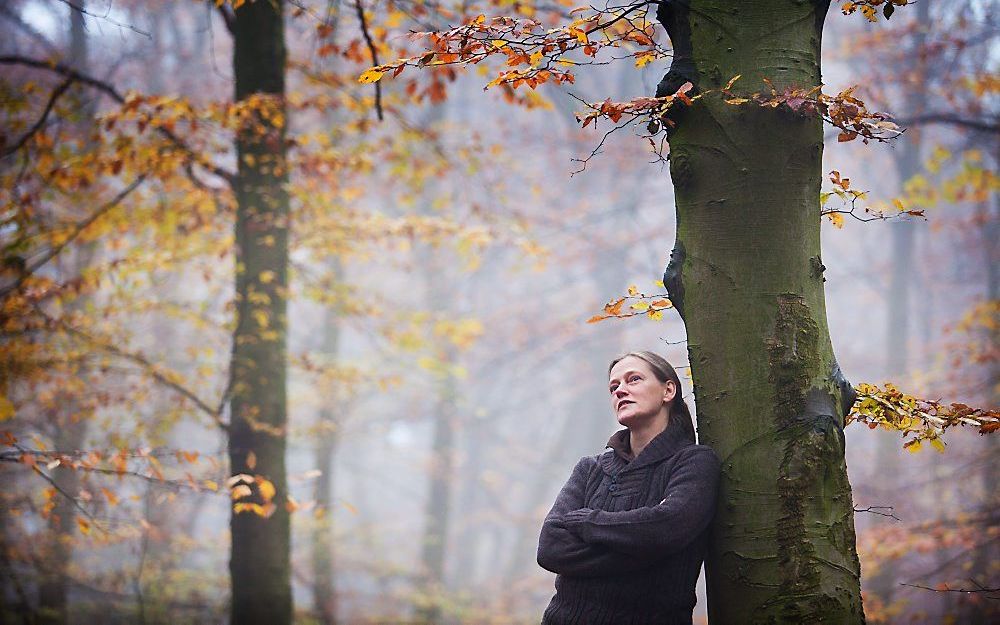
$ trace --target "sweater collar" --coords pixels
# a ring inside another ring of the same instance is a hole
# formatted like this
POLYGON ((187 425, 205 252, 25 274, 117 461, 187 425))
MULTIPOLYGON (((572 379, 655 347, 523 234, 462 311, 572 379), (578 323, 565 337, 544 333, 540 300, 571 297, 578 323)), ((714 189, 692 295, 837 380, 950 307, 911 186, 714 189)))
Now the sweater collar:
POLYGON ((679 422, 675 420, 671 420, 666 429, 651 440, 636 458, 632 451, 630 441, 630 433, 627 428, 615 432, 609 440, 607 446, 614 451, 609 456, 616 457, 628 464, 628 469, 658 462, 667 458, 686 446, 693 444, 679 422))

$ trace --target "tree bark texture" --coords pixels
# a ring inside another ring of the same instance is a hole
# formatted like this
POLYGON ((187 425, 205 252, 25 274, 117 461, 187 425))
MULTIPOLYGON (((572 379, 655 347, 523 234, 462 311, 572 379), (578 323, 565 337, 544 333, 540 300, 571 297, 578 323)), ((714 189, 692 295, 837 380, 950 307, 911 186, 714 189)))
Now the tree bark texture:
MULTIPOLYGON (((233 28, 235 89, 236 102, 264 98, 266 104, 255 107, 237 133, 238 174, 236 181, 237 215, 235 224, 237 325, 233 341, 229 453, 232 473, 258 476, 274 485, 273 507, 265 517, 252 511, 232 512, 230 569, 232 588, 232 624, 263 623, 278 625, 291 622, 292 612, 289 553, 290 521, 286 503, 287 489, 285 459, 287 426, 286 401, 286 328, 289 200, 285 186, 288 180, 285 143, 285 50, 282 0, 245 3, 236 10, 233 28)), ((256 479, 252 496, 239 501, 264 505, 268 502, 256 479)))
POLYGON ((762 78, 770 79, 778 91, 820 85, 820 35, 828 2, 758 0, 735 3, 710 0, 663 3, 658 15, 670 34, 676 56, 659 92, 691 81, 700 93, 712 91, 676 116, 677 126, 671 136, 670 170, 676 194, 678 236, 664 280, 686 324, 701 441, 713 447, 723 463, 719 503, 707 566, 710 622, 714 625, 765 623, 864 623, 852 499, 845 465, 843 419, 853 395, 835 360, 827 327, 820 248, 820 206, 823 138, 821 118, 748 103, 730 106, 717 91, 733 77, 742 74, 733 91, 747 93, 767 90, 762 78))

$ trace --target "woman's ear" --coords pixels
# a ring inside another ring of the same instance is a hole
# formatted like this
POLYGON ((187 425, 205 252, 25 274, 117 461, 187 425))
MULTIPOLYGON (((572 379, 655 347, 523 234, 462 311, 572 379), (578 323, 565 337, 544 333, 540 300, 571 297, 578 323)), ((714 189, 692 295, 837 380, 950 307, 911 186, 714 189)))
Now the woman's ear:
POLYGON ((666 387, 664 391, 664 402, 668 402, 672 401, 677 394, 677 385, 671 380, 666 381, 666 387))

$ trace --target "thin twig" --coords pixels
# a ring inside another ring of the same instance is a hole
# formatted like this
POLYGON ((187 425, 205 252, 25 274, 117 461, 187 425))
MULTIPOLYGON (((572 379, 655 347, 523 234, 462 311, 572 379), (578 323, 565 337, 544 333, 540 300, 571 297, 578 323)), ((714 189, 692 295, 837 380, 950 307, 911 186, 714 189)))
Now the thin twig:
POLYGON ((75 10, 85 15, 106 21, 116 26, 128 29, 136 33, 152 39, 151 34, 132 25, 118 21, 110 17, 110 12, 112 4, 109 2, 107 10, 104 15, 99 15, 88 11, 82 6, 76 4, 70 0, 58 0, 75 10))
POLYGON ((108 201, 89 216, 74 225, 73 229, 62 242, 48 250, 45 254, 23 270, 15 282, 8 286, 0 289, 0 299, 23 286, 25 280, 58 255, 85 230, 98 219, 120 203, 133 191, 145 181, 146 176, 144 173, 116 195, 113 199, 108 201))
MULTIPOLYGON (((366 42, 372 58, 373 67, 380 65, 374 43, 369 32, 363 9, 361 4, 361 0, 355 0, 355 6, 363 36, 366 42)), ((378 120, 383 121, 384 117, 382 108, 380 80, 373 83, 375 90, 375 106, 378 120)))
POLYGON ((5 151, 0 158, 5 158, 20 149, 38 130, 42 128, 52 110, 57 99, 72 85, 75 80, 73 77, 67 77, 53 92, 50 97, 41 116, 25 134, 10 148, 5 151))
MULTIPOLYGON (((51 318, 44 311, 36 309, 39 313, 50 322, 56 324, 68 333, 83 339, 98 348, 111 354, 140 365, 146 373, 159 382, 191 401, 198 408, 208 416, 224 431, 228 430, 228 424, 221 419, 221 411, 225 404, 225 398, 215 409, 189 389, 170 379, 164 374, 159 371, 157 365, 153 363, 142 355, 129 352, 101 340, 71 326, 64 321, 51 318)), ((224 393, 224 398, 229 393, 227 383, 227 389, 224 393)))
POLYGON ((866 512, 881 516, 889 517, 898 521, 902 520, 894 514, 892 506, 869 506, 865 508, 854 507, 853 510, 856 513, 866 512))
MULTIPOLYGON (((970 577, 969 581, 976 587, 971 589, 963 588, 950 588, 947 584, 943 584, 943 588, 938 588, 909 583, 900 583, 900 585, 937 592, 953 592, 969 594, 972 593, 993 593, 1000 592, 1000 587, 989 588, 984 586, 970 577)), ((1000 600, 1000 596, 988 596, 987 594, 986 598, 992 600, 1000 600)))

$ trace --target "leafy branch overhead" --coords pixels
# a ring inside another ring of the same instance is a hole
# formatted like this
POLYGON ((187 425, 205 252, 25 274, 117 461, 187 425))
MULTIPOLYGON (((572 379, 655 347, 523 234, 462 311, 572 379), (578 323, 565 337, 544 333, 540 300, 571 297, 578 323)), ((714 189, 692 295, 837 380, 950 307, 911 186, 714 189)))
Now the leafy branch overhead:
MULTIPOLYGON (((377 83, 387 74, 397 77, 408 67, 427 67, 479 65, 492 57, 505 66, 485 85, 485 89, 501 85, 510 100, 514 91, 523 85, 535 89, 540 85, 574 83, 573 67, 582 65, 605 64, 631 57, 638 68, 655 60, 671 57, 670 49, 656 41, 658 31, 648 15, 649 3, 635 2, 601 10, 583 6, 571 11, 571 15, 586 13, 567 24, 548 29, 539 19, 477 16, 459 26, 442 31, 413 33, 411 37, 425 42, 425 52, 369 68, 357 77, 360 83, 377 83)), ((823 94, 820 86, 776 88, 770 80, 763 78, 765 89, 741 94, 732 92, 738 74, 722 89, 697 92, 688 81, 672 94, 659 97, 639 97, 626 101, 582 102, 587 109, 576 117, 585 127, 603 117, 617 125, 622 119, 646 126, 650 136, 675 123, 666 115, 677 99, 689 107, 697 99, 710 96, 721 97, 730 105, 753 104, 764 107, 785 109, 803 115, 819 115, 828 123, 841 130, 837 141, 850 141, 860 137, 866 144, 869 140, 884 141, 900 135, 900 129, 887 115, 868 109, 852 87, 833 95, 823 94)), ((662 156, 662 147, 653 143, 654 152, 662 156)), ((485 66, 480 66, 480 73, 489 73, 485 66)), ((455 72, 449 70, 449 78, 454 80, 455 72)))

